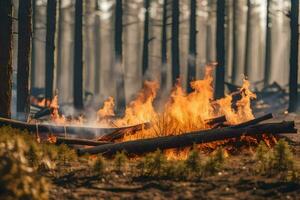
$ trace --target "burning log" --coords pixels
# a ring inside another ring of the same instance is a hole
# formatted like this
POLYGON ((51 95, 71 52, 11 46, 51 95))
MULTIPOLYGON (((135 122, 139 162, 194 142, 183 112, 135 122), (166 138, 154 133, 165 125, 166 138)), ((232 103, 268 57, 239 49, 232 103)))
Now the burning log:
POLYGON ((98 141, 83 139, 66 138, 61 137, 57 137, 56 140, 56 144, 60 144, 75 145, 80 145, 93 146, 97 146, 107 144, 111 144, 111 142, 102 141, 98 141))
POLYGON ((222 116, 211 119, 206 120, 205 122, 209 125, 213 127, 217 127, 221 125, 225 122, 227 121, 225 116, 224 115, 222 116))
POLYGON ((194 144, 198 144, 211 142, 224 140, 236 138, 240 138, 242 136, 254 136, 264 134, 294 133, 298 132, 296 131, 293 120, 288 122, 274 123, 260 124, 246 127, 236 128, 228 127, 220 129, 214 129, 201 131, 197 131, 180 135, 173 136, 169 136, 131 141, 119 143, 109 144, 98 146, 97 147, 80 149, 78 150, 78 154, 82 155, 87 153, 90 154, 98 154, 100 153, 107 156, 112 155, 118 152, 123 151, 127 152, 128 154, 132 154, 136 155, 145 153, 152 152, 158 149, 165 150, 165 149, 180 148, 190 146, 194 144))
POLYGON ((141 129, 145 125, 141 124, 135 125, 122 127, 110 128, 103 128, 87 126, 64 125, 44 124, 33 124, 5 118, 0 118, 0 127, 3 126, 10 126, 14 128, 25 130, 25 129, 31 132, 36 132, 57 133, 66 133, 73 134, 82 135, 86 138, 95 138, 95 136, 103 135, 113 133, 117 131, 123 131, 136 129, 135 130, 141 129))
POLYGON ((48 107, 44 108, 36 113, 33 117, 34 119, 38 119, 43 117, 51 115, 52 111, 53 113, 53 108, 49 108, 48 107))
POLYGON ((241 123, 237 125, 231 126, 231 128, 243 128, 248 126, 255 125, 263 121, 265 121, 269 119, 272 119, 273 117, 272 113, 268 113, 270 114, 267 114, 249 121, 241 123))

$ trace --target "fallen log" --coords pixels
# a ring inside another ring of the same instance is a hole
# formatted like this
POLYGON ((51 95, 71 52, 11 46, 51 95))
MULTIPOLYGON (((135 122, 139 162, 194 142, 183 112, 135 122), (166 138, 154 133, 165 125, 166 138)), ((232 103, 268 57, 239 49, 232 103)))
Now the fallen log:
POLYGON ((242 136, 254 136, 262 134, 268 134, 291 133, 297 133, 293 120, 288 122, 260 124, 247 127, 237 128, 228 127, 220 129, 214 129, 201 131, 197 131, 180 135, 172 136, 159 137, 157 138, 143 139, 118 143, 102 145, 97 147, 80 149, 78 150, 78 154, 81 155, 88 153, 89 154, 102 154, 106 156, 109 156, 121 151, 125 151, 129 154, 137 155, 155 151, 155 150, 160 149, 162 150, 174 148, 180 148, 190 146, 194 144, 207 143, 215 141, 219 141, 228 139, 239 138, 242 136))
POLYGON ((53 113, 53 108, 49 108, 48 107, 44 108, 36 113, 37 114, 34 114, 33 118, 36 119, 37 119, 47 116, 51 115, 52 111, 53 113))
POLYGON ((142 129, 143 125, 144 124, 140 124, 122 127, 114 127, 112 128, 86 126, 82 125, 83 126, 67 125, 45 124, 47 123, 37 124, 38 123, 33 124, 11 119, 3 118, 0 117, 0 127, 3 126, 10 126, 10 127, 24 130, 28 130, 29 132, 50 133, 54 134, 57 133, 61 133, 76 134, 77 136, 81 136, 87 139, 89 139, 94 138, 98 136, 103 135, 122 130, 124 131, 128 129, 134 129, 132 128, 138 129, 142 129))
POLYGON ((211 119, 205 120, 206 124, 210 125, 211 126, 216 126, 223 123, 227 121, 225 116, 224 115, 222 116, 211 119))
POLYGON ((273 118, 273 117, 272 113, 270 113, 265 115, 264 115, 260 117, 255 118, 255 119, 244 122, 237 125, 234 125, 230 127, 232 128, 241 128, 249 126, 258 124, 259 123, 273 118))
POLYGON ((93 146, 97 146, 107 144, 111 144, 111 142, 102 141, 98 141, 83 139, 68 138, 60 137, 56 137, 56 144, 60 144, 75 145, 80 145, 93 146))

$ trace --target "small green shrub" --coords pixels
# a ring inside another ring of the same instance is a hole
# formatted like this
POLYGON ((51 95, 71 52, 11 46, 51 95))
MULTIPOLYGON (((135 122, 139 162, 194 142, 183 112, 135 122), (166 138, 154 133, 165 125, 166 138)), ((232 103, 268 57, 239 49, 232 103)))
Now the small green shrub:
POLYGON ((72 161, 76 161, 77 159, 77 155, 75 151, 76 150, 71 149, 66 145, 64 144, 62 144, 57 147, 58 148, 57 153, 57 161, 60 163, 66 164, 68 162, 72 161))
POLYGON ((257 162, 256 163, 256 172, 261 173, 265 173, 269 170, 270 166, 271 162, 270 164, 271 159, 270 150, 263 141, 261 141, 256 150, 255 158, 257 162))
POLYGON ((100 155, 98 155, 93 164, 93 168, 95 173, 100 176, 101 175, 103 175, 105 168, 105 162, 104 158, 100 155))
POLYGON ((114 165, 117 172, 121 172, 122 170, 125 166, 127 160, 127 156, 126 156, 125 152, 121 151, 123 152, 118 152, 115 156, 114 161, 114 165))
POLYGON ((222 169, 224 165, 225 161, 225 153, 223 149, 222 148, 218 148, 213 154, 206 162, 203 167, 202 176, 214 175, 222 169))
POLYGON ((201 168, 201 160, 199 152, 196 147, 195 145, 192 150, 189 153, 188 157, 184 162, 188 177, 196 177, 200 174, 201 168))

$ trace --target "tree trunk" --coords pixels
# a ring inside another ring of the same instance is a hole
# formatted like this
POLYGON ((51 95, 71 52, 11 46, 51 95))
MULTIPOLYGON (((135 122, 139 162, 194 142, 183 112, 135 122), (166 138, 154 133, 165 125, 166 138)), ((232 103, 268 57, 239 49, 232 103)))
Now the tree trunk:
POLYGON ((75 26, 74 53, 74 64, 73 95, 74 107, 77 109, 83 109, 83 41, 82 36, 83 38, 82 32, 82 28, 83 8, 83 0, 76 0, 75 3, 75 26))
POLYGON ((10 118, 11 114, 11 106, 12 84, 12 16, 12 0, 0 0, 0 25, 1 29, 0 34, 0 51, 1 49, 0 58, 0 78, 1 82, 0 87, 0 116, 3 117, 10 118))
POLYGON ((180 13, 179 6, 179 0, 173 0, 172 5, 172 51, 172 84, 174 85, 177 81, 177 80, 180 76, 180 58, 179 39, 179 17, 180 13))
POLYGON ((162 25, 162 32, 161 49, 161 85, 162 91, 165 90, 167 82, 167 10, 168 0, 164 0, 163 3, 163 8, 162 25))
MULTIPOLYGON (((95 76, 94 74, 95 83, 94 81, 95 87, 94 85, 95 90, 95 94, 100 94, 100 89, 101 79, 100 71, 101 73, 101 38, 100 27, 101 21, 100 16, 96 14, 95 16, 94 35, 95 40, 94 45, 95 43, 95 76)), ((96 4, 95 8, 96 12, 99 12, 99 9, 98 0, 95 0, 96 4)))
POLYGON ((232 83, 235 84, 237 79, 237 70, 238 64, 237 60, 238 50, 238 39, 237 35, 238 25, 237 21, 238 15, 237 16, 238 4, 238 0, 233 0, 233 30, 232 32, 233 36, 232 43, 233 41, 232 63, 232 83))
POLYGON ((36 22, 36 0, 32 0, 32 38, 31 43, 32 41, 31 48, 31 64, 30 81, 31 87, 34 87, 35 85, 35 53, 36 50, 35 45, 35 40, 36 22))
POLYGON ((249 64, 251 60, 250 57, 251 42, 252 44, 251 37, 252 30, 251 25, 251 17, 252 11, 251 4, 251 0, 247 0, 247 8, 248 6, 247 14, 246 31, 246 46, 245 53, 244 74, 247 78, 249 75, 249 64))
POLYGON ((225 0, 218 0, 217 3, 217 31, 216 29, 217 37, 216 45, 217 53, 217 64, 218 62, 216 69, 216 79, 215 94, 215 98, 220 98, 224 97, 224 92, 225 86, 224 88, 225 70, 225 27, 224 29, 225 21, 225 0))
POLYGON ((229 139, 237 139, 243 136, 254 136, 265 134, 293 133, 297 132, 294 125, 294 122, 284 122, 278 123, 260 124, 243 128, 226 128, 197 131, 180 135, 160 137, 147 139, 143 139, 124 142, 111 144, 106 144, 90 148, 84 148, 79 150, 78 152, 81 156, 86 153, 93 154, 102 154, 108 156, 113 155, 118 152, 124 151, 129 154, 137 155, 152 152, 158 149, 165 150, 165 149, 180 148, 191 146, 194 144, 199 144, 212 142, 217 141, 223 141, 229 139))
POLYGON ((143 46, 142 64, 142 71, 143 79, 147 79, 146 74, 146 73, 148 69, 148 63, 149 65, 148 58, 148 54, 149 50, 148 46, 149 40, 149 14, 150 0, 144 0, 144 7, 145 11, 144 16, 144 29, 143 46))
POLYGON ((56 24, 57 3, 57 0, 48 0, 47 3, 47 17, 46 46, 46 58, 45 65, 46 63, 45 78, 45 98, 49 100, 52 100, 53 96, 54 75, 55 61, 55 44, 56 24))
POLYGON ((19 0, 18 27, 18 52, 17 85, 17 112, 21 114, 26 118, 30 111, 30 74, 31 49, 32 19, 32 4, 31 0, 19 0))
POLYGON ((299 29, 298 25, 299 25, 298 21, 299 15, 299 1, 293 0, 291 2, 290 23, 291 31, 290 58, 290 67, 289 88, 289 112, 295 112, 297 111, 298 91, 297 92, 298 86, 298 57, 299 33, 299 29))
POLYGON ((191 93, 192 89, 190 85, 190 82, 194 80, 196 75, 196 61, 197 51, 196 53, 197 45, 197 36, 196 38, 197 33, 196 16, 197 4, 196 0, 190 0, 190 25, 189 30, 190 28, 189 42, 189 46, 188 65, 188 72, 187 87, 187 91, 191 93))
POLYGON ((266 87, 270 82, 271 64, 271 19, 270 6, 271 0, 267 0, 267 8, 266 25, 266 37, 265 61, 264 81, 264 86, 266 87))
POLYGON ((56 61, 57 67, 56 75, 57 79, 57 88, 59 88, 59 90, 63 82, 62 79, 64 79, 63 74, 62 76, 63 69, 62 71, 63 63, 62 64, 63 57, 62 59, 63 53, 63 20, 64 20, 62 4, 63 4, 63 0, 57 0, 59 1, 58 10, 59 10, 58 15, 58 22, 57 45, 58 49, 57 54, 57 63, 56 61))
POLYGON ((114 68, 116 79, 116 87, 117 91, 116 96, 117 105, 117 109, 120 113, 124 111, 126 105, 125 96, 125 82, 124 78, 123 59, 123 52, 122 48, 123 44, 122 40, 123 32, 123 24, 122 19, 123 15, 122 0, 116 0, 115 17, 115 70, 114 68))

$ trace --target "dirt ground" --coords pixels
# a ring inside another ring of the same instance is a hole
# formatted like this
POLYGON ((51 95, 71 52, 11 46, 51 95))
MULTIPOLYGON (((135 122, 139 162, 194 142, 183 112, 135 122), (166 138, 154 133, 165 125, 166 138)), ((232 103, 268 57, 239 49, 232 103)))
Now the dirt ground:
MULTIPOLYGON (((119 174, 115 172, 106 173, 104 176, 100 177, 94 175, 86 164, 78 162, 71 166, 65 166, 66 172, 51 177, 54 187, 51 191, 51 199, 59 200, 60 199, 154 199, 214 199, 223 199, 221 200, 237 199, 300 199, 300 185, 293 182, 285 182, 275 178, 254 175, 251 169, 256 166, 252 158, 254 152, 245 152, 241 152, 236 155, 231 155, 227 160, 226 167, 216 175, 196 181, 187 181, 146 178, 138 177, 132 174, 130 170, 124 174, 119 174)), ((300 130, 297 135, 284 135, 288 140, 295 154, 295 163, 300 168, 300 130)), ((300 128, 300 117, 295 115, 278 115, 274 121, 289 120, 295 120, 299 131, 300 128)))

